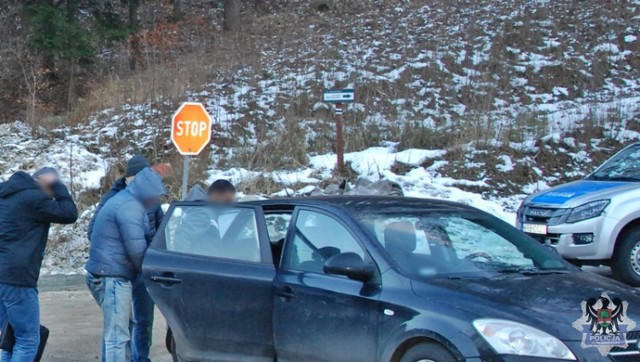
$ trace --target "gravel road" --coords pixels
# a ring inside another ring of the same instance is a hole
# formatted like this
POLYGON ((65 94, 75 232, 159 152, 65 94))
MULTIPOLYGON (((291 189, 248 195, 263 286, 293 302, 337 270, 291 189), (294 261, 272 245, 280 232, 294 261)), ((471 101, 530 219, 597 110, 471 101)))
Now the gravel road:
MULTIPOLYGON (((100 361, 100 356, 102 325, 102 315, 97 305, 90 295, 84 283, 84 276, 80 275, 72 276, 43 276, 40 281, 41 323, 50 329, 50 335, 43 359, 44 362, 69 362, 100 361)), ((156 309, 151 360, 155 362, 171 362, 171 357, 164 347, 164 339, 166 328, 166 324, 161 314, 156 309)))

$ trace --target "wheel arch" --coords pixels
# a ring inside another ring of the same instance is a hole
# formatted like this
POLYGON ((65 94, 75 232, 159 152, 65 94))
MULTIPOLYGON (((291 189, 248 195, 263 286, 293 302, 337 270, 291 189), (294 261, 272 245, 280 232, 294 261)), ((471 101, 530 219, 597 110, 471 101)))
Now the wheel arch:
POLYGON ((413 347, 422 343, 435 343, 440 345, 447 349, 457 360, 463 361, 464 359, 462 355, 453 344, 443 337, 435 333, 425 333, 425 334, 413 336, 405 340, 396 347, 391 357, 390 362, 399 362, 407 351, 413 347))
POLYGON ((616 256, 618 252, 621 240, 632 230, 635 229, 640 229, 640 217, 631 220, 624 225, 621 229, 616 236, 613 254, 612 253, 612 258, 616 256))

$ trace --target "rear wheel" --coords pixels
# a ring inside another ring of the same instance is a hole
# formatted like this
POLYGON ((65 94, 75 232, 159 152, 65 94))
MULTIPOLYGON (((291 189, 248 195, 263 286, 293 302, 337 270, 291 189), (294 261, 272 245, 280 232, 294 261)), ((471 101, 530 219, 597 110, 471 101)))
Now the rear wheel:
POLYGON ((456 362, 457 360, 452 354, 452 353, 443 346, 436 343, 421 343, 410 348, 403 356, 399 362, 456 362))
POLYGON ((615 278, 631 286, 638 287, 640 286, 640 228, 635 228, 625 233, 620 240, 615 254, 611 266, 615 278))

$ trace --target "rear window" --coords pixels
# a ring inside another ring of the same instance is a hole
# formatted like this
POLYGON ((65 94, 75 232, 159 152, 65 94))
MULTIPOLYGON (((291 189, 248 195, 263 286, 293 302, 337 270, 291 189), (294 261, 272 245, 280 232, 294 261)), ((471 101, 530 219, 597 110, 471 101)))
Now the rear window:
POLYGON ((188 254, 245 261, 260 262, 260 247, 255 213, 253 209, 234 206, 194 205, 175 207, 168 220, 164 231, 167 250, 188 254))

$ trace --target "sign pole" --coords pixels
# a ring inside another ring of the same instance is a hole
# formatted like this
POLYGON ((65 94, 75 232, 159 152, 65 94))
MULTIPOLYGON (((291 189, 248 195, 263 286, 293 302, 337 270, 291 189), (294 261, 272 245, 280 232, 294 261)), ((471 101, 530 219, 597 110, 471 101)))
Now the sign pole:
POLYGON ((190 156, 196 156, 211 142, 212 124, 211 118, 203 104, 191 102, 186 102, 181 105, 173 116, 171 122, 171 140, 180 154, 184 156, 182 185, 180 195, 183 200, 187 197, 188 189, 190 156))
POLYGON ((189 167, 190 161, 190 156, 186 155, 184 156, 183 169, 182 187, 181 192, 181 199, 183 200, 186 198, 188 190, 189 167))
POLYGON ((336 130, 336 142, 337 164, 337 171, 340 173, 344 171, 344 148, 345 146, 343 130, 343 105, 346 103, 351 103, 355 102, 355 89, 325 89, 323 92, 323 101, 329 103, 335 104, 336 130))
POLYGON ((343 103, 336 103, 335 107, 336 117, 336 141, 337 163, 337 168, 339 173, 344 172, 344 146, 343 123, 343 103))

